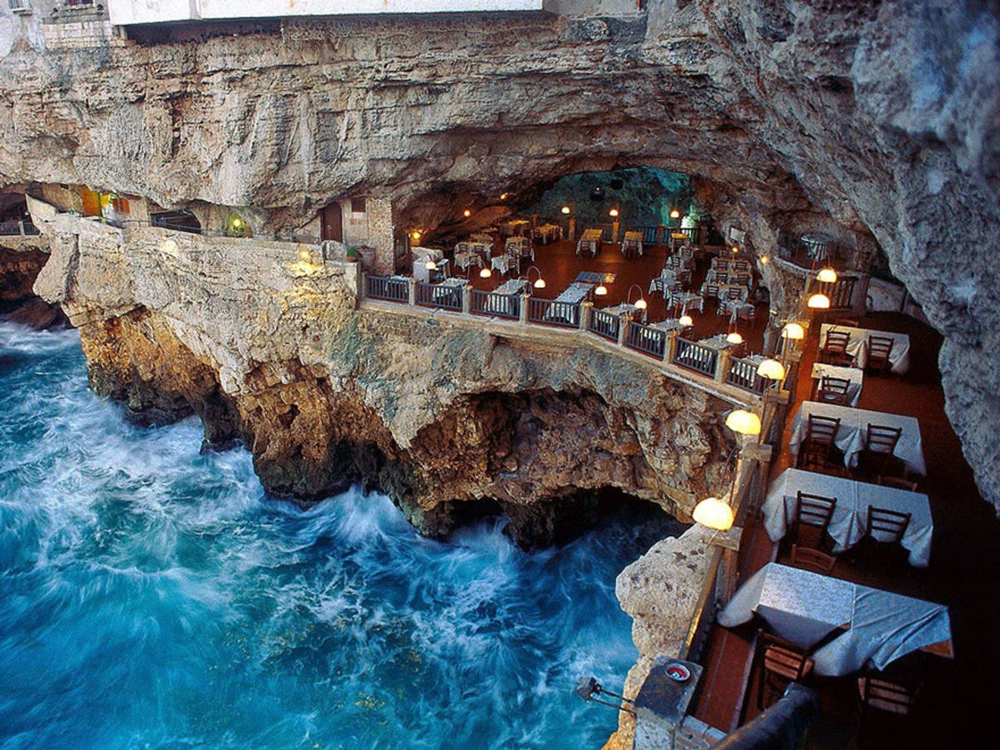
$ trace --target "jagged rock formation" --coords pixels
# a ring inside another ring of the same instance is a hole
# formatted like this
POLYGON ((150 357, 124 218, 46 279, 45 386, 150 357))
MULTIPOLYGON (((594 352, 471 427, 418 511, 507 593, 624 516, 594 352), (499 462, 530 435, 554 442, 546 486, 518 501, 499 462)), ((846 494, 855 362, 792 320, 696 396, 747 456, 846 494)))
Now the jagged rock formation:
POLYGON ((28 236, 0 236, 0 314, 16 322, 40 329, 64 323, 66 319, 58 308, 47 304, 33 293, 33 285, 40 271, 48 259, 48 243, 44 238, 28 236))
POLYGON ((455 216, 456 199, 480 205, 508 190, 528 196, 565 173, 632 165, 658 166, 690 172, 720 223, 735 222, 750 232, 750 245, 768 253, 778 232, 824 228, 851 245, 882 246, 895 272, 946 339, 941 353, 947 408, 986 497, 1000 505, 992 425, 1000 419, 1000 373, 991 362, 1000 341, 1000 295, 994 254, 1000 230, 997 111, 1000 26, 995 5, 974 0, 911 2, 785 2, 781 0, 650 0, 647 15, 629 19, 563 18, 535 15, 378 20, 296 21, 215 29, 135 31, 129 46, 42 55, 28 43, 14 44, 0 66, 4 81, 0 104, 0 185, 39 181, 90 185, 146 196, 167 207, 202 202, 242 207, 272 230, 301 226, 333 196, 370 194, 392 198, 397 227, 431 227, 455 216))
POLYGON ((508 324, 402 311, 390 305, 356 310, 357 263, 311 262, 309 246, 182 235, 144 226, 121 230, 63 214, 41 224, 51 240, 52 256, 34 287, 47 300, 61 304, 80 331, 94 390, 124 401, 133 418, 154 424, 196 412, 206 424, 206 439, 217 444, 241 437, 253 453, 258 474, 271 492, 306 499, 321 497, 359 479, 388 491, 422 532, 442 535, 480 502, 509 515, 513 536, 524 545, 560 540, 596 518, 604 494, 611 490, 655 502, 676 515, 687 516, 697 499, 722 484, 728 442, 721 423, 731 403, 663 375, 647 358, 580 344, 579 334, 554 335, 508 324))

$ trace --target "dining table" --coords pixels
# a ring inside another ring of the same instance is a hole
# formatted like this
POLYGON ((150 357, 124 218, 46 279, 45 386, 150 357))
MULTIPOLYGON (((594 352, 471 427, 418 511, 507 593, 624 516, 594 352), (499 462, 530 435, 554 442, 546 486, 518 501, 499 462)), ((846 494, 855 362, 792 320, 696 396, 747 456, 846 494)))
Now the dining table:
POLYGON ((625 231, 621 247, 621 252, 627 258, 643 255, 643 236, 641 232, 637 231, 625 231))
POLYGON ((820 334, 820 346, 824 345, 827 339, 827 334, 831 331, 846 332, 849 336, 847 347, 847 354, 852 357, 857 367, 864 369, 867 365, 869 353, 869 336, 893 339, 893 344, 889 356, 889 362, 892 373, 903 374, 909 370, 910 364, 910 340, 908 334, 868 329, 858 327, 828 324, 822 324, 820 334))
POLYGON ((703 313, 704 300, 702 296, 693 292, 671 291, 669 297, 667 304, 668 307, 678 306, 682 309, 682 313, 686 313, 689 308, 696 309, 703 313))
POLYGON ((926 494, 797 469, 789 467, 770 484, 761 509, 764 519, 764 527, 772 541, 777 542, 785 536, 796 512, 798 492, 837 499, 827 530, 835 545, 833 552, 839 553, 851 548, 861 540, 867 531, 869 506, 911 515, 901 541, 901 546, 909 552, 909 564, 914 567, 925 567, 929 566, 934 525, 929 499, 926 494))
POLYGON ((806 437, 809 415, 841 419, 834 440, 835 446, 843 452, 845 464, 849 469, 857 465, 859 453, 864 449, 868 424, 898 428, 902 430, 893 453, 912 471, 924 477, 927 473, 918 419, 912 417, 813 401, 803 401, 795 417, 789 449, 793 456, 797 456, 801 444, 806 437))
POLYGON ((593 257, 597 255, 601 249, 603 231, 600 229, 586 229, 577 244, 576 254, 593 257))
POLYGON ((509 279, 499 286, 491 293, 486 298, 483 302, 483 308, 484 312, 490 312, 508 316, 513 315, 520 309, 518 296, 531 286, 525 279, 509 279))
POLYGON ((535 228, 532 233, 534 237, 538 239, 541 244, 548 244, 555 241, 561 240, 563 232, 560 226, 552 224, 544 224, 535 228))
POLYGON ((483 258, 481 254, 476 252, 466 251, 464 252, 456 252, 454 256, 455 266, 464 271, 471 266, 483 267, 483 258))
POLYGON ((776 635, 802 648, 813 649, 814 673, 820 676, 847 676, 866 668, 883 670, 891 663, 917 650, 949 658, 954 656, 949 612, 946 606, 772 562, 765 565, 744 583, 717 616, 718 625, 730 628, 749 622, 755 615, 764 620, 776 635))
POLYGON ((811 377, 814 382, 812 391, 817 392, 823 377, 839 378, 848 381, 847 396, 850 406, 857 406, 863 388, 864 376, 864 371, 858 368, 839 366, 824 363, 814 362, 811 372, 811 377))

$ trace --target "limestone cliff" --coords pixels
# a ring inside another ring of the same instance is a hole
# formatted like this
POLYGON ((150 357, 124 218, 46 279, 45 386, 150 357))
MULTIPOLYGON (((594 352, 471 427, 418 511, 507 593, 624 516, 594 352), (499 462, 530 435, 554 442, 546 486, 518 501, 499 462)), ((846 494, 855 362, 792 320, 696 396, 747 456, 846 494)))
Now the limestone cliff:
POLYGON ((990 358, 1000 343, 1000 293, 994 256, 1000 229, 997 112, 1000 26, 995 4, 978 0, 889 1, 649 0, 647 14, 629 18, 567 18, 536 14, 395 19, 298 20, 222 27, 131 29, 131 42, 89 51, 43 50, 34 36, 12 44, 0 65, 0 184, 67 183, 132 193, 171 207, 206 203, 242 207, 272 231, 301 227, 329 200, 349 194, 391 198, 396 227, 432 227, 455 216, 456 200, 484 206, 505 191, 526 199, 564 173, 633 165, 661 166, 694 174, 720 220, 749 230, 749 246, 770 253, 775 236, 821 227, 851 245, 882 246, 895 272, 946 338, 941 357, 949 413, 986 496, 1000 505, 992 428, 1000 417, 1000 375, 990 358))
POLYGON ((580 334, 533 332, 522 326, 376 305, 357 310, 358 264, 321 261, 317 247, 178 234, 144 226, 122 230, 62 214, 42 226, 51 239, 52 256, 34 287, 45 299, 60 303, 80 330, 94 390, 124 400, 133 418, 158 423, 195 411, 203 420, 211 443, 241 437, 250 449, 264 486, 275 493, 309 499, 325 495, 352 481, 365 481, 389 491, 421 531, 441 535, 480 501, 509 515, 515 537, 524 545, 557 540, 592 521, 608 491, 644 498, 684 517, 698 498, 724 483, 722 461, 728 448, 721 421, 732 404, 667 376, 648 359, 584 342, 580 334))

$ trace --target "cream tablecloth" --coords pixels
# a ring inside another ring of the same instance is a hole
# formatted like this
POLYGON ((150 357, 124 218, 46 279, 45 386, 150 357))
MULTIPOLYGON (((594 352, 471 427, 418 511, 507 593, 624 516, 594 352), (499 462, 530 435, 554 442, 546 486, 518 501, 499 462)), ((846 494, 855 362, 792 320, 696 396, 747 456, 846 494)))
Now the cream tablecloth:
POLYGON ((836 544, 834 551, 839 553, 857 544, 867 531, 868 510, 870 506, 911 514, 911 518, 901 542, 903 547, 909 551, 909 563, 915 567, 925 567, 929 564, 933 531, 933 520, 927 495, 903 490, 790 468, 780 474, 770 486, 763 504, 764 526, 773 542, 782 539, 787 532, 790 520, 794 517, 798 492, 836 498, 837 502, 827 531, 836 544))
POLYGON ((802 402, 794 421, 793 431, 789 447, 792 454, 796 456, 808 429, 808 414, 841 419, 834 443, 844 453, 846 466, 851 467, 857 465, 857 454, 863 449, 867 434, 867 424, 901 428, 902 433, 893 453, 910 469, 920 475, 927 475, 919 424, 916 418, 811 401, 802 402))
POLYGON ((602 230, 598 229, 586 229, 577 244, 576 253, 578 255, 584 254, 597 255, 601 249, 601 244, 602 230))
POLYGON ((842 676, 856 673, 867 665, 881 670, 894 661, 914 651, 951 642, 950 618, 946 607, 775 563, 769 563, 745 582, 718 616, 718 623, 725 627, 733 627, 749 621, 755 613, 764 619, 777 635, 804 648, 810 648, 832 634, 832 638, 812 654, 815 673, 821 676, 842 676))
POLYGON ((844 367, 815 362, 810 375, 815 382, 813 387, 818 388, 819 382, 824 377, 831 377, 844 379, 849 381, 847 395, 851 406, 856 406, 861 394, 863 386, 863 370, 852 367, 844 367))
POLYGON ((847 354, 854 358, 855 364, 862 369, 867 365, 868 355, 868 338, 872 335, 885 338, 892 338, 894 342, 889 357, 892 373, 902 374, 908 371, 910 364, 910 341, 908 335, 900 333, 881 331, 845 326, 837 326, 825 323, 821 328, 820 345, 825 345, 827 333, 832 330, 847 332, 850 336, 847 348, 847 354))

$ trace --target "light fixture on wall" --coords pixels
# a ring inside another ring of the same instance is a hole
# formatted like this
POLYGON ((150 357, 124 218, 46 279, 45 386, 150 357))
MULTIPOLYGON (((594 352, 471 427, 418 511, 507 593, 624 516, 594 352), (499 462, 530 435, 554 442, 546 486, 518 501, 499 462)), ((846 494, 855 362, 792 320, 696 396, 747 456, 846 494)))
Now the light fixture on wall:
POLYGON ((836 271, 831 267, 825 267, 818 272, 817 281, 824 283, 836 283, 838 276, 836 271))
POLYGON ((734 254, 738 254, 739 250, 739 248, 736 244, 731 247, 731 252, 734 254))
POLYGON ((675 208, 670 211, 669 215, 672 220, 676 220, 681 218, 681 212, 675 208))
POLYGON ((526 276, 528 281, 531 282, 530 276, 532 269, 538 273, 538 278, 533 282, 533 287, 537 289, 543 289, 546 287, 546 283, 542 277, 540 269, 535 266, 531 266, 527 269, 526 276))
POLYGON ((830 300, 828 296, 821 293, 811 295, 808 299, 807 304, 808 308, 815 310, 824 310, 830 308, 830 300))
POLYGON ((412 239, 416 241, 420 239, 422 235, 420 231, 418 230, 413 230, 410 235, 412 239))
POLYGON ((463 215, 466 219, 467 218, 471 217, 472 213, 471 209, 466 209, 463 211, 463 215))
POLYGON ((619 212, 618 208, 612 208, 609 212, 609 216, 612 218, 617 219, 619 216, 619 212))
POLYGON ((571 209, 568 205, 564 205, 561 209, 561 213, 565 215, 569 215, 571 213, 571 209))

